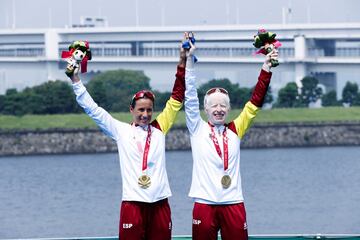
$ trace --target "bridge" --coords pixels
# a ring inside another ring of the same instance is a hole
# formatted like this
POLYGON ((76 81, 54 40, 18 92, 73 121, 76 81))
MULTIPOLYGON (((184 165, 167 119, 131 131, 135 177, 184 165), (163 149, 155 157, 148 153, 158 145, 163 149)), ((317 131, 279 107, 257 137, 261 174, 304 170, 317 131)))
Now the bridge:
POLYGON ((141 70, 151 79, 150 83, 153 88, 162 91, 171 89, 174 78, 178 56, 180 41, 184 31, 195 31, 197 40, 197 56, 200 60, 196 67, 199 84, 215 78, 227 78, 243 87, 251 87, 255 84, 258 73, 263 61, 263 56, 253 56, 256 49, 252 46, 253 36, 260 27, 276 33, 283 45, 280 49, 280 66, 273 70, 272 88, 275 93, 288 82, 295 81, 300 85, 300 81, 304 76, 311 75, 317 77, 326 90, 336 90, 339 98, 346 81, 356 82, 360 85, 360 23, 345 24, 295 24, 259 26, 255 25, 238 25, 163 27, 120 27, 49 29, 6 29, 0 31, 0 94, 4 94, 6 89, 13 88, 21 89, 40 84, 46 81, 58 79, 67 81, 64 73, 65 63, 60 57, 61 51, 66 49, 73 40, 88 40, 94 57, 88 66, 88 73, 81 77, 85 82, 95 75, 105 70, 124 69, 141 70))

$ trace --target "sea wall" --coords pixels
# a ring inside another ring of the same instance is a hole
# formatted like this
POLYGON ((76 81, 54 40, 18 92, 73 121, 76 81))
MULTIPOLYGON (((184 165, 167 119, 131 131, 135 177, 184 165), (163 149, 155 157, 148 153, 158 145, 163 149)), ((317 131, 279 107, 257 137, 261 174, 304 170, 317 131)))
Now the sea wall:
MULTIPOLYGON (((328 146, 360 146, 360 122, 338 122, 336 123, 308 123, 274 124, 256 124, 252 126, 242 141, 242 148, 262 148, 285 147, 305 147, 328 146)), ((0 156, 13 155, 46 154, 95 153, 102 152, 116 152, 117 148, 114 142, 100 131, 96 129, 53 129, 51 130, 20 130, 16 131, 12 130, 0 130, 0 156)), ((168 134, 166 138, 167 146, 167 150, 190 150, 190 141, 188 132, 186 128, 173 128, 168 134)))

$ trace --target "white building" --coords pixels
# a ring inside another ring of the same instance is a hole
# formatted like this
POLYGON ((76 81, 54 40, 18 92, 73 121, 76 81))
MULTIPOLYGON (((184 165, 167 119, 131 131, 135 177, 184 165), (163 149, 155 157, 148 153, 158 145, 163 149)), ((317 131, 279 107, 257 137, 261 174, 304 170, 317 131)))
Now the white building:
POLYGON ((170 90, 172 86, 178 58, 178 47, 184 31, 194 31, 197 39, 197 73, 200 83, 215 78, 229 78, 232 82, 236 82, 245 87, 251 87, 256 83, 256 79, 263 60, 263 56, 253 56, 256 49, 252 46, 253 38, 259 28, 263 28, 276 33, 283 45, 280 49, 280 66, 274 69, 274 74, 271 86, 275 93, 288 82, 293 81, 299 82, 305 75, 312 75, 318 78, 327 90, 336 89, 339 98, 346 81, 357 82, 360 86, 360 23, 352 24, 303 24, 269 25, 264 26, 250 25, 199 26, 187 27, 128 27, 124 28, 112 27, 55 29, 9 29, 0 31, 0 94, 4 94, 7 88, 16 88, 20 90, 26 87, 40 84, 46 81, 58 79, 67 80, 64 73, 65 63, 60 57, 61 51, 66 49, 71 42, 77 40, 89 40, 93 58, 88 65, 88 73, 82 77, 86 81, 99 72, 116 69, 126 69, 141 70, 151 78, 151 84, 153 88, 161 91, 170 90))

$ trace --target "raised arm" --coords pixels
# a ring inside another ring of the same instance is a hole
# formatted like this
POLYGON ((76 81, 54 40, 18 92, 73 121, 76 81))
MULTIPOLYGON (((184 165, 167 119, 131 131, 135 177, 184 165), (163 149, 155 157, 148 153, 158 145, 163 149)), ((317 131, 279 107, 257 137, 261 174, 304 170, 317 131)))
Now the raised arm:
POLYGON ((118 138, 118 135, 117 126, 118 121, 113 118, 109 113, 102 108, 97 105, 92 98, 81 81, 78 74, 79 69, 78 65, 74 67, 69 65, 67 66, 74 69, 69 69, 74 73, 69 76, 72 82, 73 89, 76 96, 76 99, 79 105, 84 109, 85 113, 89 115, 101 129, 105 134, 111 137, 115 142, 118 138))
POLYGON ((187 52, 186 70, 185 75, 186 90, 185 93, 185 104, 186 124, 188 129, 191 135, 195 133, 199 127, 199 125, 202 120, 200 113, 199 102, 196 86, 196 79, 194 67, 194 54, 196 47, 189 41, 191 48, 187 52))
POLYGON ((278 52, 275 48, 273 51, 266 55, 265 61, 260 72, 257 83, 250 99, 246 104, 243 110, 240 114, 231 124, 235 128, 238 135, 241 139, 244 136, 248 129, 251 125, 259 110, 262 106, 271 80, 272 72, 270 72, 271 66, 271 59, 277 60, 278 56, 278 52))
POLYGON ((152 124, 160 129, 165 135, 172 126, 176 118, 178 112, 181 108, 183 104, 185 91, 185 73, 186 57, 184 49, 180 46, 179 62, 177 68, 176 78, 174 84, 171 96, 162 112, 158 115, 156 119, 152 124))

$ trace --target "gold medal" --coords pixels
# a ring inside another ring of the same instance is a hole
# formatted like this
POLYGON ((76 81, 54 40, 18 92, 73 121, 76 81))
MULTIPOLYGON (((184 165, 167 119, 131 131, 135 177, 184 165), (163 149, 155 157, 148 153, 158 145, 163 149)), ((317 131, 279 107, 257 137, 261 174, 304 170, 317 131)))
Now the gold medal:
POLYGON ((138 179, 138 183, 140 187, 145 189, 149 187, 151 185, 151 181, 150 177, 144 174, 145 175, 140 176, 138 179))
POLYGON ((227 189, 231 184, 231 177, 228 175, 224 175, 221 180, 221 185, 222 183, 223 188, 227 189))

